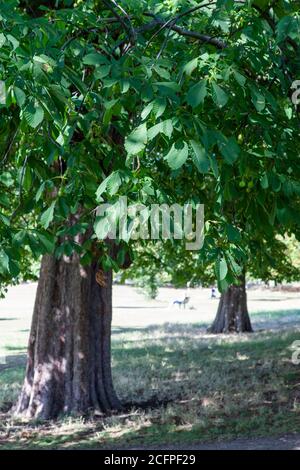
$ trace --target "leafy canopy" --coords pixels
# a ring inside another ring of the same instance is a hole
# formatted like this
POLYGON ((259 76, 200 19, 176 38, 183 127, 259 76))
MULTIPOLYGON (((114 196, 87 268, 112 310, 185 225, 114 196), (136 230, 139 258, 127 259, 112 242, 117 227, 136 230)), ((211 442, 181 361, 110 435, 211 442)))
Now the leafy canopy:
MULTIPOLYGON (((131 202, 204 203, 206 207, 206 236, 201 258, 214 263, 220 286, 224 288, 237 277, 245 261, 250 239, 267 238, 287 230, 299 234, 299 110, 291 103, 291 83, 300 76, 299 4, 294 1, 216 1, 199 3, 182 1, 100 1, 30 2, 0 1, 0 139, 1 143, 0 208, 0 275, 4 278, 17 276, 24 250, 29 249, 35 257, 55 250, 57 256, 78 252, 85 264, 92 259, 92 238, 80 243, 80 236, 94 226, 94 240, 110 228, 106 219, 95 217, 95 209, 100 201, 115 202, 118 196, 126 194, 131 202)), ((116 266, 108 256, 103 256, 104 267, 116 266)))

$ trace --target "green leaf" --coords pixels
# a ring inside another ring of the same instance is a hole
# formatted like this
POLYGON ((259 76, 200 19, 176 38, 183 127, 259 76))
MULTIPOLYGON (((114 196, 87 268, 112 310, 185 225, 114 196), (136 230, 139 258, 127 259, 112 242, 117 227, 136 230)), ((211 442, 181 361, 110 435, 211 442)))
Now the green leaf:
POLYGON ((148 132, 148 140, 150 141, 154 138, 160 133, 162 133, 166 135, 166 136, 170 138, 172 134, 173 130, 173 126, 172 121, 171 119, 167 119, 169 120, 162 121, 149 129, 148 132))
POLYGON ((183 66, 183 72, 187 74, 186 75, 190 76, 195 69, 197 68, 198 64, 198 58, 191 59, 188 63, 183 66))
MULTIPOLYGON (((94 77, 97 79, 102 79, 108 76, 110 72, 111 68, 111 66, 109 65, 103 65, 98 67, 97 67, 94 73, 94 77)), ((128 89, 129 87, 129 81, 128 83, 128 89)))
POLYGON ((48 253, 52 253, 54 251, 55 247, 55 242, 53 238, 49 234, 45 235, 38 232, 39 233, 36 233, 37 236, 40 241, 45 248, 48 253))
POLYGON ((228 101, 229 98, 227 94, 217 83, 213 82, 212 85, 212 89, 213 91, 212 96, 215 103, 220 107, 222 107, 226 105, 228 101))
POLYGON ((93 258, 92 254, 88 252, 86 253, 80 258, 80 262, 82 266, 87 266, 91 265, 93 258))
POLYGON ((135 155, 142 151, 145 147, 147 142, 147 129, 146 124, 142 124, 134 130, 130 135, 126 137, 125 142, 125 148, 127 152, 128 155, 135 155))
POLYGON ((278 42, 285 40, 288 36, 293 39, 298 38, 299 36, 300 23, 299 18, 291 16, 284 16, 278 23, 276 29, 278 42))
POLYGON ((104 270, 106 272, 108 271, 113 267, 114 263, 111 257, 107 255, 104 255, 101 260, 101 263, 104 270))
POLYGON ((107 190, 110 195, 111 195, 115 194, 118 190, 120 186, 122 181, 120 175, 118 171, 114 171, 116 172, 111 173, 99 186, 96 192, 96 197, 98 202, 102 200, 101 195, 107 190))
POLYGON ((31 101, 26 107, 24 110, 24 116, 28 124, 33 128, 35 128, 43 121, 44 117, 44 113, 43 109, 40 105, 36 104, 35 104, 31 101))
POLYGON ((6 40, 6 38, 4 34, 2 33, 0 33, 0 48, 5 44, 6 40))
POLYGON ((218 164, 216 157, 214 154, 210 154, 212 155, 208 155, 210 162, 211 168, 215 178, 217 179, 219 177, 219 173, 218 164))
POLYGON ((284 110, 286 115, 289 120, 292 119, 293 115, 293 108, 290 106, 285 106, 284 110))
POLYGON ((170 79, 170 75, 169 71, 164 68, 161 67, 157 65, 156 64, 153 68, 160 77, 164 79, 168 80, 170 79))
POLYGON ((27 236, 28 242, 28 244, 31 250, 34 257, 37 258, 43 253, 43 250, 41 250, 41 243, 37 241, 36 235, 30 233, 29 232, 27 236))
POLYGON ((180 91, 180 86, 178 83, 174 82, 155 82, 154 85, 158 87, 160 89, 161 93, 164 93, 168 95, 172 95, 175 93, 181 92, 180 91))
POLYGON ((245 77, 240 73, 236 70, 234 68, 233 72, 235 79, 239 85, 243 87, 245 85, 246 81, 246 77, 245 77))
POLYGON ((218 142, 219 148, 226 162, 227 163, 231 165, 238 159, 240 152, 240 148, 236 141, 237 140, 233 137, 232 137, 225 142, 218 142))
POLYGON ((26 96, 23 90, 16 86, 14 86, 13 91, 14 91, 14 95, 17 103, 20 108, 22 108, 26 100, 26 96))
POLYGON ((46 186, 46 181, 44 181, 39 188, 36 194, 35 199, 38 202, 42 196, 46 186))
POLYGON ((261 186, 263 189, 267 189, 269 186, 268 177, 266 173, 261 177, 260 182, 261 186))
POLYGON ((253 3, 253 4, 258 6, 263 10, 265 10, 271 2, 271 0, 254 0, 253 3))
POLYGON ((69 96, 69 92, 64 89, 60 86, 56 85, 50 85, 48 89, 51 96, 53 100, 61 106, 62 105, 64 105, 68 103, 68 99, 67 96, 69 96))
POLYGON ((12 177, 11 173, 7 172, 4 172, 0 174, 0 183, 7 187, 11 187, 14 183, 14 181, 12 177))
POLYGON ((239 277, 242 273, 243 269, 235 260, 232 255, 229 254, 229 259, 231 268, 235 276, 239 277))
POLYGON ((256 87, 252 86, 250 86, 252 101, 257 111, 260 112, 264 110, 266 102, 265 97, 256 87))
POLYGON ((228 267, 225 258, 221 258, 216 261, 216 273, 219 281, 223 281, 225 279, 228 272, 228 267))
POLYGON ((241 241, 241 236, 239 230, 230 224, 227 224, 226 227, 227 236, 229 241, 233 243, 241 241))
POLYGON ((9 271, 9 258, 5 251, 1 249, 0 252, 0 272, 4 273, 8 273, 9 271))
POLYGON ((283 208, 277 208, 276 214, 277 218, 281 224, 287 225, 293 222, 294 222, 293 217, 293 215, 290 209, 291 208, 285 207, 283 208))
POLYGON ((96 194, 96 200, 99 201, 97 202, 102 201, 101 195, 106 191, 107 186, 107 182, 108 178, 106 178, 99 186, 97 189, 96 194))
POLYGON ((171 149, 165 157, 171 169, 176 170, 180 168, 185 162, 187 160, 188 154, 188 146, 186 142, 179 142, 177 143, 172 145, 171 149))
POLYGON ((112 196, 113 195, 117 192, 122 182, 121 178, 118 172, 118 171, 114 172, 113 172, 108 179, 106 187, 107 187, 107 190, 108 194, 112 196))
POLYGON ((6 216, 0 212, 0 220, 2 220, 2 221, 6 226, 10 226, 10 219, 6 216))
POLYGON ((13 36, 10 34, 9 35, 8 33, 7 38, 11 43, 13 46, 13 48, 14 50, 18 48, 20 43, 18 39, 17 39, 13 36))
POLYGON ((0 103, 1 105, 5 105, 6 103, 7 95, 5 82, 1 80, 0 81, 0 103))
POLYGON ((95 65, 93 66, 99 65, 103 65, 108 64, 108 62, 107 58, 103 55, 96 53, 90 53, 83 57, 83 64, 88 65, 95 65))
POLYGON ((227 279, 223 279, 222 281, 218 281, 218 290, 221 292, 225 292, 228 288, 230 284, 230 283, 227 282, 227 279))
POLYGON ((70 80, 77 88, 82 94, 83 95, 85 95, 88 91, 88 89, 84 82, 79 78, 78 74, 77 74, 69 67, 65 63, 64 68, 64 73, 68 80, 70 80))
POLYGON ((207 173, 210 167, 210 163, 206 150, 201 143, 194 140, 190 140, 190 143, 192 147, 193 151, 192 157, 195 165, 199 172, 202 173, 207 173))
POLYGON ((148 103, 146 107, 142 110, 141 115, 141 119, 144 120, 146 119, 151 112, 153 108, 153 102, 149 102, 151 103, 148 103))
POLYGON ((31 170, 29 166, 26 166, 26 167, 23 178, 23 186, 26 191, 29 191, 31 186, 32 182, 31 170))
POLYGON ((20 272, 20 267, 18 263, 14 260, 10 259, 9 262, 9 271, 12 277, 16 278, 19 274, 20 272))
POLYGON ((159 97, 153 101, 153 110, 152 110, 156 118, 159 118, 164 112, 166 108, 166 99, 163 97, 159 97))
POLYGON ((94 230, 98 240, 104 240, 107 236, 110 231, 111 227, 111 225, 109 217, 96 217, 96 219, 94 225, 94 230))
POLYGON ((41 216, 41 217, 40 221, 42 226, 47 230, 54 217, 54 211, 56 203, 54 200, 51 205, 41 216))
POLYGON ((187 103, 193 107, 193 108, 196 107, 202 103, 203 103, 205 98, 207 94, 207 87, 206 89, 207 80, 204 79, 199 82, 190 88, 187 94, 187 103))
POLYGON ((14 235, 12 243, 13 246, 17 246, 18 247, 25 244, 26 242, 27 234, 26 230, 21 230, 14 235))

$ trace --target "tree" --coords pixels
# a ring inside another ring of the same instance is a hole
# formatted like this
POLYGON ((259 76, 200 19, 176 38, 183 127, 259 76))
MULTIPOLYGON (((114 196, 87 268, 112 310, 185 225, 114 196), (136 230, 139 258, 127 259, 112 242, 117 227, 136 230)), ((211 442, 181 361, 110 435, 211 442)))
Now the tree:
POLYGON ((252 328, 247 306, 247 300, 245 280, 245 275, 242 275, 239 284, 229 286, 226 291, 222 293, 215 319, 209 330, 212 333, 252 332, 252 328))
MULTIPOLYGON (((287 250, 288 236, 280 238, 274 232, 273 237, 264 240, 262 234, 255 240, 249 240, 248 256, 245 265, 246 270, 242 273, 238 283, 232 285, 222 292, 216 316, 209 330, 213 334, 235 332, 240 333, 253 332, 247 306, 246 279, 246 275, 252 276, 257 279, 260 279, 266 282, 272 280, 276 282, 291 282, 299 279, 299 267, 293 258, 292 253, 287 250)), ((281 229, 277 226, 277 233, 281 229)))
POLYGON ((28 359, 25 382, 15 409, 16 413, 21 414, 25 412, 28 417, 38 417, 43 418, 56 417, 63 412, 85 414, 89 409, 105 412, 121 407, 112 384, 110 357, 111 314, 112 310, 111 270, 104 277, 97 264, 81 267, 78 258, 78 253, 71 256, 57 261, 54 256, 45 255, 43 258, 34 311, 29 342, 28 359))
MULTIPOLYGON (((243 265, 248 269, 237 279, 237 284, 233 284, 222 292, 215 320, 207 331, 215 334, 222 333, 232 333, 253 332, 247 306, 246 277, 279 283, 297 281, 300 277, 298 254, 299 244, 294 237, 278 236, 264 240, 262 233, 258 240, 248 240, 247 261, 243 265)), ((133 262, 130 268, 123 273, 123 279, 128 278, 132 279, 153 297, 156 297, 159 286, 170 283, 176 287, 186 287, 188 282, 191 287, 214 285, 216 281, 216 276, 213 264, 203 258, 203 252, 187 251, 182 243, 159 241, 155 243, 146 243, 134 249, 133 254, 133 262)))
POLYGON ((0 230, 8 245, 3 247, 5 276, 13 276, 13 265, 20 265, 20 254, 25 246, 38 256, 44 254, 29 348, 29 358, 25 382, 17 410, 30 416, 49 418, 65 411, 82 413, 98 406, 103 411, 119 406, 111 385, 109 358, 111 268, 120 269, 126 256, 126 241, 119 234, 113 258, 106 240, 112 224, 109 218, 96 215, 98 203, 109 202, 115 207, 119 196, 126 195, 131 202, 204 202, 207 206, 203 257, 214 263, 220 287, 223 291, 240 276, 246 256, 247 238, 259 223, 261 234, 272 230, 275 220, 294 227, 298 222, 299 172, 297 146, 299 139, 297 111, 290 102, 290 87, 299 70, 298 6, 281 0, 270 16, 271 4, 219 1, 190 8, 185 1, 147 2, 125 1, 120 5, 116 1, 56 2, 56 11, 46 2, 40 4, 45 7, 32 19, 28 2, 0 1, 3 31, 0 35, 1 51, 0 99, 2 126, 2 166, 10 176, 17 195, 2 211, 10 224, 0 230), (228 237, 227 231, 240 235, 238 239, 228 237), (74 319, 73 328, 68 327, 70 318, 74 319), (247 180, 247 191, 241 190, 247 180))
POLYGON ((172 240, 164 241, 160 240, 155 242, 148 241, 132 248, 132 263, 129 269, 122 273, 121 280, 124 281, 127 279, 134 280, 137 286, 141 287, 151 298, 156 298, 159 287, 172 284, 175 287, 182 288, 186 288, 188 283, 190 287, 205 286, 209 286, 215 283, 215 277, 213 265, 205 263, 202 257, 202 251, 190 251, 186 250, 185 245, 180 241, 172 240))

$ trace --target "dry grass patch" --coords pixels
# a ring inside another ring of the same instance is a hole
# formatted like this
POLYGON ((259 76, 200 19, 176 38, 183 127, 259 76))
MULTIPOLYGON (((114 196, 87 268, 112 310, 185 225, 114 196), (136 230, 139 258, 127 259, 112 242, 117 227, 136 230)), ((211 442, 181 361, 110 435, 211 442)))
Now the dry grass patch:
MULTIPOLYGON (((79 448, 114 447, 200 441, 248 436, 274 435, 298 431, 300 423, 300 392, 299 367, 292 364, 290 347, 293 341, 300 339, 300 328, 287 329, 283 331, 268 331, 245 335, 226 335, 214 336, 207 334, 204 328, 197 325, 167 325, 135 329, 131 328, 119 329, 113 333, 113 368, 116 389, 125 406, 124 412, 110 417, 61 418, 57 423, 17 423, 6 415, 0 420, 0 447, 5 448, 79 448)), ((0 372, 0 407, 6 412, 8 397, 16 397, 21 382, 22 368, 0 372)))

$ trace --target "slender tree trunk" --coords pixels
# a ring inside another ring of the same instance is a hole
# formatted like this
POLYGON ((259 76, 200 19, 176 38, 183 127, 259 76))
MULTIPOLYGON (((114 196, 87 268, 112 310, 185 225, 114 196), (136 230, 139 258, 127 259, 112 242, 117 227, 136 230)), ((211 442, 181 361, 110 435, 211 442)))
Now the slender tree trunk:
POLYGON ((245 276, 242 276, 240 285, 232 285, 223 293, 222 293, 215 319, 212 325, 209 329, 210 332, 215 334, 219 333, 246 332, 253 332, 247 306, 247 297, 245 283, 245 276))
POLYGON ((43 257, 34 310, 28 350, 28 360, 24 385, 14 410, 15 414, 32 418, 51 419, 63 413, 85 414, 90 411, 109 412, 120 408, 120 403, 115 393, 112 382, 110 356, 110 345, 112 310, 112 272, 103 273, 96 263, 86 267, 80 265, 77 253, 59 260, 49 254, 43 257))

